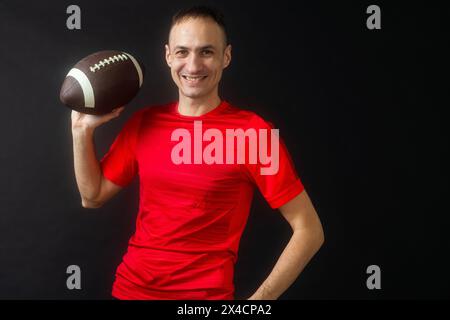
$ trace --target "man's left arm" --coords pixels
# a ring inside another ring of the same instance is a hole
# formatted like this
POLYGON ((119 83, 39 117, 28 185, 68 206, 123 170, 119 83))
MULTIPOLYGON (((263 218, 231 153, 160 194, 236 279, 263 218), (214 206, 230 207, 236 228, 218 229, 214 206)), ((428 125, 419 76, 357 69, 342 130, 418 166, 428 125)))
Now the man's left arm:
POLYGON ((291 238, 278 260, 270 274, 254 294, 247 300, 276 300, 285 291, 286 291, 299 275, 324 242, 324 234, 321 222, 315 209, 307 193, 304 189, 300 194, 278 209, 289 223, 293 231, 291 238))

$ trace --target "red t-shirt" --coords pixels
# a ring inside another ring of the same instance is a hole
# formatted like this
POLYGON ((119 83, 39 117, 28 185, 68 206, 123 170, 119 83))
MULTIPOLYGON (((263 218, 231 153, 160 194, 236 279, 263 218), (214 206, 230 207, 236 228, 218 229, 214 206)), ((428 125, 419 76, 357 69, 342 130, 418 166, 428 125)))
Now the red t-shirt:
MULTIPOLYGON (((140 183, 139 210, 136 223, 136 230, 129 242, 128 250, 117 270, 112 295, 120 299, 234 299, 234 266, 237 261, 239 242, 247 221, 255 185, 272 208, 279 208, 304 190, 284 143, 279 138, 279 168, 276 174, 262 175, 260 169, 268 164, 250 163, 247 152, 245 164, 239 162, 218 164, 194 163, 194 149, 191 155, 191 164, 175 164, 171 157, 173 148, 181 141, 171 139, 174 130, 184 128, 190 133, 194 144, 194 121, 201 121, 203 131, 213 127, 223 133, 224 154, 226 153, 225 146, 226 129, 265 129, 269 130, 274 127, 253 112, 240 109, 223 100, 218 107, 201 116, 185 116, 178 113, 178 103, 143 108, 132 115, 100 162, 104 177, 120 186, 125 187, 138 175, 140 183)), ((204 148, 212 141, 202 141, 204 148)))

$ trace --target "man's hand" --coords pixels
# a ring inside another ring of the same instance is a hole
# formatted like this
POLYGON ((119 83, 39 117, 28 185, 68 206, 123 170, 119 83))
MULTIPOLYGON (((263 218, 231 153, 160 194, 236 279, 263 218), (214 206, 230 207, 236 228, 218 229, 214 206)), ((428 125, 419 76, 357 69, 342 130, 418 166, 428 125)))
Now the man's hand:
POLYGON ((276 300, 276 298, 269 295, 270 291, 269 293, 268 290, 264 290, 264 287, 262 286, 253 294, 246 300, 276 300), (260 293, 261 292, 263 293, 260 293))
POLYGON ((72 110, 71 116, 72 126, 72 130, 86 129, 93 130, 97 127, 119 116, 122 111, 123 111, 124 107, 113 109, 110 113, 103 115, 93 115, 81 113, 74 110, 72 110))
POLYGON ((261 300, 261 298, 260 298, 255 294, 254 294, 248 298, 246 299, 249 300, 261 300))

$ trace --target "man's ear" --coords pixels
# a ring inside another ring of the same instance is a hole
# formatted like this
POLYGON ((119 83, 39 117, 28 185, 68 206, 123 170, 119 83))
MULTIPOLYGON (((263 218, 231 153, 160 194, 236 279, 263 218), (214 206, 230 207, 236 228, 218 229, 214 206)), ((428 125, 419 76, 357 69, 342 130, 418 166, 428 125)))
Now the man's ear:
POLYGON ((169 67, 171 67, 172 61, 172 57, 170 53, 170 49, 167 43, 165 46, 165 55, 166 61, 169 67))
POLYGON ((232 47, 229 43, 225 49, 224 54, 224 63, 223 68, 225 68, 230 64, 231 60, 231 56, 232 47))

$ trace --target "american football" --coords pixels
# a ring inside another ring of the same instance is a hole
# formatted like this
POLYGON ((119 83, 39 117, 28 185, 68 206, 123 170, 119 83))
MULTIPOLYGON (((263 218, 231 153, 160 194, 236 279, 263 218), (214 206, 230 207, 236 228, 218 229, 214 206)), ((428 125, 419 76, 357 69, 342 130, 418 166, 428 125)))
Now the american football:
POLYGON ((76 111, 88 114, 99 115, 105 114, 110 112, 115 108, 123 106, 129 102, 135 97, 143 83, 144 70, 144 66, 140 63, 131 55, 122 51, 110 50, 105 50, 94 53, 80 60, 68 73, 62 85, 60 93, 60 99, 63 104, 76 111))

